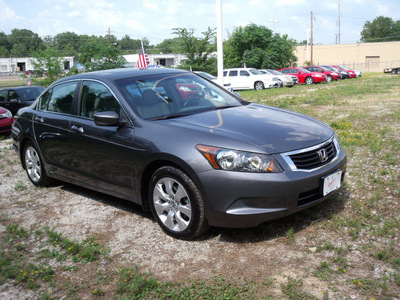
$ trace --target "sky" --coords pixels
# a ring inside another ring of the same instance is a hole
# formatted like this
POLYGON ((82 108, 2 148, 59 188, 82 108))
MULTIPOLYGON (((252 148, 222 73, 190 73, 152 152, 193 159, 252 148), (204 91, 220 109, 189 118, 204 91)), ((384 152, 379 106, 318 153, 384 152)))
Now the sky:
MULTIPOLYGON (((194 29, 194 36, 201 37, 208 27, 213 28, 217 27, 216 6, 216 0, 71 0, 0 0, 0 31, 10 35, 12 28, 28 29, 36 33, 41 37, 52 36, 67 31, 83 34, 102 36, 107 35, 108 30, 118 38, 128 35, 134 39, 147 38, 152 45, 157 45, 165 39, 177 37, 172 33, 174 28, 181 28, 194 29)), ((265 26, 281 35, 285 34, 298 41, 303 41, 309 38, 311 23, 311 12, 313 12, 313 36, 314 44, 336 44, 339 31, 337 24, 338 18, 338 8, 340 2, 340 40, 341 44, 357 43, 360 39, 360 33, 366 21, 372 21, 378 16, 389 17, 396 21, 400 19, 400 0, 222 0, 222 28, 224 39, 237 27, 252 24, 265 26)))

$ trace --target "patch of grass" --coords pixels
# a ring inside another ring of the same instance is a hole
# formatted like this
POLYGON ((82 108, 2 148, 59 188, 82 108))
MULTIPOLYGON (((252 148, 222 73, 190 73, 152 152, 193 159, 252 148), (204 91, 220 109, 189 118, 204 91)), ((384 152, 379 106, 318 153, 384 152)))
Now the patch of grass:
POLYGON ((294 243, 295 241, 295 236, 293 227, 291 227, 286 233, 286 238, 289 243, 294 243))
POLYGON ((330 266, 328 262, 324 261, 322 261, 315 271, 313 273, 314 276, 321 279, 325 281, 329 281, 333 278, 331 276, 334 272, 332 268, 330 266))
POLYGON ((289 277, 286 285, 281 283, 281 287, 282 293, 290 299, 317 299, 316 297, 303 291, 302 287, 303 283, 301 279, 297 279, 290 277, 289 277))
POLYGON ((107 253, 110 249, 104 249, 100 244, 95 242, 96 238, 95 236, 89 238, 85 240, 81 243, 72 241, 68 238, 64 237, 62 233, 55 231, 54 228, 50 228, 46 227, 45 231, 48 238, 48 242, 54 246, 59 247, 67 252, 72 255, 72 260, 75 262, 81 261, 90 262, 98 260, 99 256, 107 253))

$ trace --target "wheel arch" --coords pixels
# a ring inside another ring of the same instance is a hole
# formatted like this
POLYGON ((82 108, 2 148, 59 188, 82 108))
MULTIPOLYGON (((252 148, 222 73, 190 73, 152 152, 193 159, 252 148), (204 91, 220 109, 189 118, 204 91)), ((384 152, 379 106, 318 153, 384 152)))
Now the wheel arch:
POLYGON ((159 168, 168 166, 176 168, 185 173, 193 182, 199 190, 203 198, 205 197, 202 186, 198 178, 195 174, 195 171, 186 163, 178 158, 174 157, 168 157, 164 157, 154 160, 146 166, 142 173, 140 181, 140 185, 141 191, 140 190, 141 202, 142 206, 145 211, 150 211, 150 208, 148 196, 150 180, 152 176, 159 168))

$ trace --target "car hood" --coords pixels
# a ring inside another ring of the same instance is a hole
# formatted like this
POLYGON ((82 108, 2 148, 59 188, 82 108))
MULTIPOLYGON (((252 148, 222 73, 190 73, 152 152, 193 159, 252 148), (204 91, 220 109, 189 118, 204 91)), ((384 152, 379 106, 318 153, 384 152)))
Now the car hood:
MULTIPOLYGON (((303 115, 258 104, 250 104, 248 105, 212 111, 188 116, 177 119, 169 120, 175 123, 206 130, 215 135, 220 135, 221 137, 234 139, 257 147, 268 153, 278 153, 291 151, 315 145, 325 141, 334 134, 333 129, 326 124, 313 118, 303 115)), ((224 146, 222 145, 213 145, 216 146, 224 146)))

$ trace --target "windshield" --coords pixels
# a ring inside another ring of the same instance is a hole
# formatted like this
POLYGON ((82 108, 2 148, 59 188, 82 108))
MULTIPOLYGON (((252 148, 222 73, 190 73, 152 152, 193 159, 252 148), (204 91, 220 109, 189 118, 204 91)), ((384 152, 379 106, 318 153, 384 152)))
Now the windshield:
POLYGON ((250 71, 251 74, 256 75, 263 75, 266 74, 260 71, 261 70, 252 69, 250 71))
POLYGON ((118 87, 131 106, 142 118, 150 120, 174 118, 203 112, 205 111, 219 109, 228 107, 244 105, 245 101, 240 100, 223 88, 211 83, 200 76, 191 73, 171 74, 164 73, 159 75, 152 75, 140 77, 127 78, 116 81, 118 87))
POLYGON ((35 100, 41 93, 44 89, 43 87, 29 87, 31 88, 26 88, 18 90, 18 94, 22 97, 23 100, 27 101, 31 100, 35 100))
POLYGON ((341 68, 339 69, 350 70, 350 69, 345 66, 341 66, 343 65, 339 66, 341 68))
POLYGON ((270 69, 265 70, 274 75, 284 75, 284 74, 278 71, 270 69))
POLYGON ((312 73, 308 70, 303 68, 298 68, 299 70, 305 73, 312 73))
POLYGON ((204 72, 194 72, 198 74, 199 74, 199 75, 211 80, 216 79, 218 78, 208 73, 204 72))

